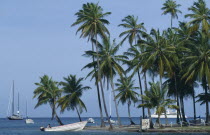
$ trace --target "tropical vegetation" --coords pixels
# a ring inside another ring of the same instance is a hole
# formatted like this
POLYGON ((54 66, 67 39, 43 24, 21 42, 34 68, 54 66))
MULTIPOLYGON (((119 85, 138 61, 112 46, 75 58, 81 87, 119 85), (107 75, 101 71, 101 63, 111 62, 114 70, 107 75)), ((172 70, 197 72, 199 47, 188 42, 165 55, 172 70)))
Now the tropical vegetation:
MULTIPOLYGON (((160 126, 160 116, 162 113, 166 114, 167 108, 173 108, 177 110, 177 123, 187 122, 185 115, 185 99, 190 97, 193 101, 194 115, 194 119, 196 119, 196 102, 200 102, 201 104, 205 104, 206 110, 206 123, 209 123, 209 118, 210 63, 210 44, 209 40, 210 36, 209 28, 210 24, 210 10, 207 6, 205 0, 197 0, 188 9, 189 13, 184 15, 188 20, 177 22, 177 26, 174 25, 173 19, 178 19, 179 13, 183 13, 178 9, 181 5, 172 0, 167 0, 163 5, 162 9, 164 15, 171 14, 171 26, 164 30, 151 28, 151 30, 146 29, 144 22, 138 23, 138 16, 131 15, 127 15, 118 26, 126 30, 118 35, 122 41, 117 44, 117 40, 111 38, 111 34, 108 29, 109 21, 106 19, 112 12, 105 12, 103 8, 97 3, 89 3, 83 4, 82 8, 75 14, 76 20, 71 26, 78 26, 76 33, 80 33, 80 38, 84 38, 91 43, 92 50, 85 51, 84 57, 91 58, 91 62, 83 65, 83 69, 89 70, 85 78, 89 77, 93 80, 96 87, 101 123, 101 127, 105 126, 104 121, 104 113, 109 122, 110 129, 113 128, 108 112, 104 90, 106 88, 112 92, 114 96, 116 115, 118 118, 119 126, 121 126, 119 109, 118 104, 120 103, 128 105, 128 115, 130 124, 135 124, 131 117, 131 103, 139 104, 138 108, 141 108, 143 117, 147 114, 143 108, 147 108, 147 113, 151 120, 151 110, 155 109, 159 117, 157 122, 160 126), (197 94, 196 90, 201 88, 205 91, 197 94), (134 82, 136 75, 138 80, 138 88, 134 82), (127 47, 127 50, 123 53, 118 50, 127 47), (143 87, 142 80, 144 80, 144 89, 143 87), (152 79, 152 82, 147 81, 152 79)), ((38 99, 37 107, 44 104, 49 104, 52 110, 52 118, 56 118, 60 124, 62 124, 55 110, 60 107, 62 113, 65 110, 76 110, 80 118, 81 110, 87 110, 84 102, 80 99, 85 91, 91 87, 81 85, 83 78, 76 79, 76 76, 71 75, 63 79, 66 81, 58 83, 54 81, 46 75, 40 78, 40 83, 35 83, 37 87, 34 91, 34 98, 38 99)))

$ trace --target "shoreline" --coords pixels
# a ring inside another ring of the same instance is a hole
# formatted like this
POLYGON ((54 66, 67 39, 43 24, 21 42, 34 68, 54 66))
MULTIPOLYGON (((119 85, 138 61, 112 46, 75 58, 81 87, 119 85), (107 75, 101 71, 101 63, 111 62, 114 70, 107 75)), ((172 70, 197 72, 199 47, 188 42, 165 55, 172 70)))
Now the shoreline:
POLYGON ((154 129, 151 129, 140 131, 140 126, 138 125, 127 126, 123 125, 122 127, 115 126, 114 125, 112 130, 109 130, 109 126, 103 127, 102 128, 99 126, 86 126, 84 129, 84 130, 95 131, 93 130, 98 131, 102 131, 119 132, 151 132, 168 133, 210 133, 210 126, 196 126, 180 127, 167 127, 159 128, 155 127, 154 129))

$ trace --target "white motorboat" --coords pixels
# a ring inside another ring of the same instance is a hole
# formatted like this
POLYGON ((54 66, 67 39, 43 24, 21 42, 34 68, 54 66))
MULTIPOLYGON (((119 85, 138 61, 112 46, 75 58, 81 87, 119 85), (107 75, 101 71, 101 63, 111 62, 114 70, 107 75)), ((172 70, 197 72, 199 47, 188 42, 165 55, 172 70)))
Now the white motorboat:
POLYGON ((83 130, 87 123, 87 121, 81 121, 83 122, 79 122, 70 124, 64 125, 53 127, 46 127, 48 128, 40 127, 41 132, 42 131, 78 131, 83 130))
POLYGON ((89 123, 95 123, 95 122, 93 118, 90 118, 86 121, 89 123))
MULTIPOLYGON (((166 112, 167 119, 168 118, 177 118, 177 111, 175 111, 167 109, 166 112)), ((151 115, 152 118, 158 118, 158 115, 157 115, 155 110, 154 114, 151 115)), ((160 116, 160 118, 165 118, 165 114, 163 112, 160 116)), ((185 117, 186 118, 187 118, 186 114, 185 117)))

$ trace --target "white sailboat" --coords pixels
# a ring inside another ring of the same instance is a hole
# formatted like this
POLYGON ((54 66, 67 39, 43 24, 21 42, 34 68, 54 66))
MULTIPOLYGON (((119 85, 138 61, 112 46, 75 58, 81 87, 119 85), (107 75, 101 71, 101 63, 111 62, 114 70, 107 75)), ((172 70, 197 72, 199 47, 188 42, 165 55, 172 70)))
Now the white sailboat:
MULTIPOLYGON (((110 114, 109 118, 111 123, 114 124, 116 124, 116 121, 112 120, 111 117, 112 110, 111 109, 112 95, 112 91, 110 89, 109 102, 109 108, 110 114)), ((108 123, 108 120, 105 120, 107 121, 103 121, 106 123, 108 123)))
POLYGON ((40 127, 41 132, 42 131, 78 131, 83 130, 87 123, 87 121, 81 121, 83 122, 79 122, 65 125, 58 126, 52 127, 46 127, 48 128, 40 127))
POLYGON ((7 112, 7 118, 10 120, 23 120, 22 116, 20 115, 19 106, 19 92, 18 95, 18 103, 17 112, 15 115, 14 110, 15 110, 14 107, 14 82, 13 80, 13 85, 10 97, 9 104, 7 112), (12 110, 11 111, 12 115, 10 116, 9 117, 10 111, 10 104, 12 104, 12 109, 11 107, 12 110), (12 98, 11 96, 12 94, 12 98))
POLYGON ((34 121, 33 120, 28 118, 27 109, 27 99, 26 101, 26 116, 25 123, 28 124, 34 124, 34 121))

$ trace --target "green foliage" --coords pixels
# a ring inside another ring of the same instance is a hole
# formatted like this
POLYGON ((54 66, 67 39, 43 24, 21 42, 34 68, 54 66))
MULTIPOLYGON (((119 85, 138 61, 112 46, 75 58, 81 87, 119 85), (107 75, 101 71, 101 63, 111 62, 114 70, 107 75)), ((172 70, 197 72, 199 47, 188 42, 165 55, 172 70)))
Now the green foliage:
POLYGON ((92 38, 96 35, 101 35, 102 37, 106 37, 106 34, 109 34, 109 32, 107 28, 104 26, 109 24, 109 21, 104 18, 112 13, 111 12, 107 12, 103 13, 103 11, 102 7, 97 4, 93 3, 86 3, 85 5, 84 3, 82 9, 78 11, 75 15, 77 16, 77 20, 70 26, 80 25, 76 33, 81 32, 80 38, 81 37, 85 38, 88 37, 88 40, 92 38))
POLYGON ((128 30, 125 31, 123 32, 118 36, 121 37, 125 36, 122 41, 121 43, 123 43, 127 38, 129 41, 130 46, 134 45, 133 44, 133 42, 134 40, 136 45, 136 41, 139 39, 140 39, 141 36, 144 32, 146 30, 144 26, 144 23, 137 24, 138 18, 139 17, 134 17, 133 15, 130 15, 126 16, 123 20, 122 18, 122 22, 125 22, 122 24, 117 25, 120 26, 128 30))
POLYGON ((56 112, 55 113, 57 101, 58 99, 61 95, 62 90, 58 88, 58 82, 52 80, 52 78, 50 78, 46 75, 42 76, 44 77, 40 77, 40 81, 39 83, 35 83, 35 84, 37 87, 34 91, 34 97, 32 98, 37 98, 38 100, 38 101, 35 107, 36 108, 44 104, 49 104, 52 109, 52 118, 54 117, 56 112))
POLYGON ((137 88, 139 87, 134 87, 134 80, 132 80, 132 77, 127 77, 125 76, 120 79, 118 79, 116 84, 115 84, 117 87, 115 91, 118 91, 119 92, 116 96, 115 98, 118 99, 118 102, 122 102, 120 103, 125 104, 127 102, 131 101, 135 103, 136 101, 137 103, 137 99, 138 93, 133 90, 139 89, 137 88))
POLYGON ((67 109, 68 110, 75 110, 77 106, 77 108, 79 108, 81 114, 84 108, 86 112, 87 110, 87 109, 84 102, 81 100, 81 96, 82 96, 84 91, 90 89, 92 89, 88 86, 83 86, 82 84, 83 78, 76 79, 76 75, 70 75, 67 77, 62 78, 66 81, 62 82, 60 82, 61 87, 62 85, 64 96, 59 99, 58 101, 59 105, 61 108, 61 112, 63 112, 67 109))

